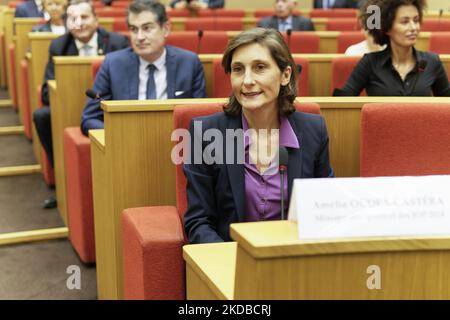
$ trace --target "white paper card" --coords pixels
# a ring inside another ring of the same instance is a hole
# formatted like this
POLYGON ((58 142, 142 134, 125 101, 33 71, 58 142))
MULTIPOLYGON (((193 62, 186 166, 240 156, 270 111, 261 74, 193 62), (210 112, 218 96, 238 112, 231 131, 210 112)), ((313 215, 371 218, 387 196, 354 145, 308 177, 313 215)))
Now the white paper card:
POLYGON ((299 239, 318 239, 360 237, 387 236, 438 235, 450 235, 450 176, 393 177, 359 178, 341 178, 295 179, 289 209, 289 220, 298 220, 298 227, 299 239))

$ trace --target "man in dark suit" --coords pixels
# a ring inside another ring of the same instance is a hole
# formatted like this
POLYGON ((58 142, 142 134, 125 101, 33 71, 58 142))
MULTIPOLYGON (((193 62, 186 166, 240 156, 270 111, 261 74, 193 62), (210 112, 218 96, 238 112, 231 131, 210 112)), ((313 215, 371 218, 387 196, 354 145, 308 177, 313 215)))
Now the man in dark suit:
POLYGON ((356 0, 314 0, 314 8, 332 9, 341 8, 358 8, 358 1, 356 0))
MULTIPOLYGON (((202 66, 197 55, 189 51, 174 47, 165 45, 165 39, 168 35, 170 27, 164 6, 158 2, 150 0, 137 0, 130 5, 128 12, 128 21, 132 48, 125 49, 107 55, 95 79, 93 90, 104 100, 131 100, 189 98, 205 98, 205 80, 202 66)), ((81 130, 87 135, 88 130, 103 128, 103 112, 100 107, 100 99, 89 99, 82 114, 81 130)))
POLYGON ((18 18, 27 18, 44 17, 44 14, 41 2, 40 0, 29 0, 25 2, 17 5, 15 11, 15 17, 18 18))
POLYGON ((287 30, 296 31, 314 31, 314 27, 312 22, 309 18, 298 16, 293 14, 297 4, 296 0, 275 0, 275 11, 276 15, 271 17, 263 18, 258 24, 259 27, 276 29, 281 32, 286 32, 287 30))
MULTIPOLYGON (((55 79, 53 57, 56 56, 82 56, 101 55, 110 52, 128 47, 128 40, 126 37, 116 33, 108 32, 101 28, 98 28, 98 23, 93 6, 89 3, 85 2, 80 2, 71 5, 67 11, 67 17, 69 32, 58 38, 52 41, 49 50, 49 59, 46 67, 42 89, 41 99, 45 107, 36 110, 33 114, 33 118, 40 141, 46 152, 51 165, 53 166, 53 153, 50 114, 50 105, 47 81, 55 79)), ((53 199, 44 203, 44 207, 51 207, 56 206, 56 201, 53 199)), ((79 88, 74 88, 74 90, 82 90, 79 88)))

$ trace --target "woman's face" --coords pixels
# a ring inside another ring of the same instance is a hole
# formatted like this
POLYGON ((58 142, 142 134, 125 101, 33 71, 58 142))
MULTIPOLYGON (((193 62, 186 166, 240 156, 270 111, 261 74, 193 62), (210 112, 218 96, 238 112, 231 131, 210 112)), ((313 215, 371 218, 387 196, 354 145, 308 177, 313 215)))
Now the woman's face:
POLYGON ((44 5, 45 9, 50 16, 50 19, 53 20, 59 19, 64 15, 66 7, 66 1, 62 0, 44 0, 44 5))
POLYGON ((410 47, 415 45, 420 29, 419 13, 416 7, 412 5, 404 5, 399 7, 398 7, 395 18, 393 24, 391 28, 387 34, 390 38, 391 45, 394 44, 398 46, 406 47, 410 47))
POLYGON ((289 82, 292 68, 288 67, 282 73, 267 48, 257 43, 252 43, 240 47, 235 50, 232 57, 231 66, 231 83, 233 94, 244 109, 248 111, 256 111, 265 108, 271 108, 278 109, 277 100, 281 85, 286 86, 289 82))

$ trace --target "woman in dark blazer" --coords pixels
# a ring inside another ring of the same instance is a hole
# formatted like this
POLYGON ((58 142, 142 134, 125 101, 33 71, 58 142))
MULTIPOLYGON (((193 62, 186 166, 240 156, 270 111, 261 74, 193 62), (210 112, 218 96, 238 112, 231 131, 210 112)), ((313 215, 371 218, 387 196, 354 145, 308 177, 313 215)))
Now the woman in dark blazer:
POLYGON ((32 32, 52 32, 59 35, 66 33, 67 29, 65 23, 65 15, 68 3, 68 0, 43 0, 43 7, 45 11, 48 15, 49 19, 46 23, 34 26, 33 25, 32 32))
POLYGON ((284 183, 285 204, 288 202, 293 179, 301 178, 330 177, 334 175, 329 163, 328 138, 325 122, 322 116, 296 112, 293 104, 296 97, 296 65, 280 33, 273 29, 257 28, 245 31, 231 41, 224 54, 222 62, 225 72, 231 74, 232 94, 228 103, 224 107, 224 111, 210 116, 193 119, 190 130, 192 151, 184 166, 184 171, 187 178, 187 189, 188 207, 184 217, 185 231, 191 243, 201 243, 230 241, 229 230, 230 223, 249 221, 275 220, 281 218, 280 197, 280 175, 278 169, 278 154, 279 146, 286 147, 289 158, 287 177, 284 183))

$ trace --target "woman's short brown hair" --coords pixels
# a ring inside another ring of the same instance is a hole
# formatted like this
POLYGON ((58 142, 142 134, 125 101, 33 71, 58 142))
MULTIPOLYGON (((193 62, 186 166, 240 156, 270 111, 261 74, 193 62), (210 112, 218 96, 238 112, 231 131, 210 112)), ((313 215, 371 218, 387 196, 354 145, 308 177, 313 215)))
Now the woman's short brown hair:
POLYGON ((374 39, 375 43, 382 45, 389 44, 389 37, 387 34, 391 29, 397 13, 397 11, 400 6, 411 5, 417 8, 419 15, 419 21, 422 22, 423 10, 425 6, 425 0, 367 0, 361 9, 360 18, 364 28, 374 39), (367 12, 368 6, 376 6, 380 8, 380 28, 369 28, 367 23, 369 18, 372 16, 373 12, 367 12))
MULTIPOLYGON (((297 94, 297 67, 287 46, 282 36, 276 29, 254 28, 243 32, 229 42, 223 56, 222 63, 225 73, 230 73, 233 54, 237 48, 248 44, 257 43, 268 49, 282 73, 289 65, 292 70, 291 77, 288 85, 280 87, 280 91, 278 97, 278 105, 280 115, 288 115, 295 111, 293 104, 297 94)), ((240 114, 242 107, 235 96, 231 94, 229 101, 224 107, 224 112, 233 116, 240 114)))

